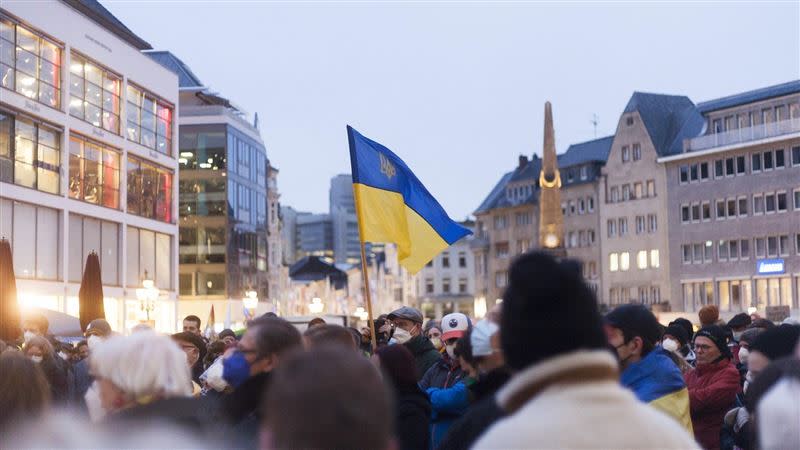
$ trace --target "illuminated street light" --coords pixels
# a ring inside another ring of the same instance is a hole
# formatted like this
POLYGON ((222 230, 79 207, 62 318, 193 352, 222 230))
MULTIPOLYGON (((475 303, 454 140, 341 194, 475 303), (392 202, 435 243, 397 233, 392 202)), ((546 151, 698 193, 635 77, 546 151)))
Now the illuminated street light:
POLYGON ((309 311, 313 314, 317 314, 321 313, 324 309, 324 304, 323 304, 321 299, 317 297, 316 297, 312 299, 312 302, 307 306, 309 307, 309 311))
POLYGON ((256 309, 258 305, 258 301, 257 292, 253 290, 249 290, 245 293, 245 297, 242 299, 244 307, 252 312, 256 309))
POLYGON ((150 322, 150 313, 156 309, 156 301, 158 300, 160 293, 159 289, 155 286, 154 281, 148 277, 148 273, 145 269, 144 275, 144 279, 142 283, 142 288, 136 289, 136 296, 139 301, 140 309, 144 314, 147 322, 150 322))

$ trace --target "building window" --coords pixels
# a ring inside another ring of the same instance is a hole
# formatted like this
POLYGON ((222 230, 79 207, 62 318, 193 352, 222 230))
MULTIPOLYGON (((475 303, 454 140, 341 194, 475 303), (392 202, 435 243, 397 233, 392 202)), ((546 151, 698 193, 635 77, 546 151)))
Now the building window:
POLYGON ((616 235, 616 220, 610 218, 607 222, 607 234, 609 238, 617 236, 616 235))
POLYGON ((679 167, 679 173, 680 175, 679 180, 681 184, 685 184, 689 182, 689 167, 688 165, 684 165, 679 167))
POLYGON ((14 274, 19 278, 49 280, 56 280, 61 279, 60 264, 61 223, 60 214, 58 210, 0 198, 0 235, 10 240, 12 247, 14 274))
POLYGON ((634 184, 634 190, 633 194, 635 199, 638 198, 642 198, 644 193, 643 192, 643 186, 641 182, 637 182, 635 183, 634 184))
POLYGON ((450 266, 450 262, 449 255, 447 254, 443 254, 441 259, 443 268, 449 268, 450 266))
POLYGON ((3 16, 0 20, 0 77, 3 87, 16 92, 24 96, 53 108, 59 109, 61 94, 61 54, 62 50, 58 45, 27 28, 13 22, 3 16))
POLYGON ((575 204, 575 202, 571 200, 568 203, 569 215, 574 215, 576 211, 575 204))
POLYGON ((622 197, 623 201, 627 201, 630 200, 630 185, 625 183, 622 187, 622 197))
POLYGON ((655 197, 656 193, 655 186, 655 181, 653 180, 648 180, 647 183, 647 193, 648 197, 655 197))
POLYGON ((687 244, 683 244, 681 247, 682 259, 682 263, 684 264, 688 264, 692 262, 692 246, 687 244))
POLYGON ((790 245, 789 236, 787 235, 781 235, 780 237, 779 235, 780 255, 783 256, 788 256, 790 253, 790 245))
POLYGON ((621 153, 622 163, 630 161, 630 154, 629 147, 627 146, 622 146, 621 153))
POLYGON ((622 252, 620 255, 620 270, 623 271, 628 271, 630 267, 630 253, 628 252, 622 252))
POLYGON ((745 156, 740 156, 736 157, 736 170, 738 175, 741 175, 746 173, 746 160, 745 156))
POLYGON ((517 240, 517 254, 522 254, 526 252, 530 247, 530 240, 527 239, 517 240))
POLYGON ((594 204, 594 200, 593 196, 591 196, 587 198, 587 204, 589 213, 590 212, 594 212, 594 208, 595 208, 594 204))
POLYGON ((737 203, 735 199, 731 199, 727 200, 727 217, 730 218, 734 218, 737 216, 736 211, 736 205, 737 203))
POLYGON ((636 216, 635 220, 636 222, 636 234, 641 234, 645 233, 646 228, 645 221, 645 216, 636 216))
POLYGON ((800 146, 797 146, 792 148, 791 153, 792 151, 792 165, 795 166, 800 166, 800 146))
POLYGON ((434 283, 433 279, 429 278, 425 280, 425 290, 426 294, 433 294, 434 292, 434 283))
POLYGON ((596 241, 595 230, 587 230, 587 237, 588 243, 590 246, 595 244, 596 241))
POLYGON ((173 174, 169 171, 128 154, 127 169, 127 209, 129 213, 170 223, 173 221, 172 212, 172 204, 173 174))
POLYGON ((467 266, 467 260, 466 253, 464 252, 459 252, 458 256, 459 266, 461 268, 466 268, 467 266))
POLYGON ((642 155, 641 152, 641 148, 640 144, 636 143, 637 144, 633 144, 632 148, 633 160, 636 161, 641 160, 642 155))
POLYGON ((621 218, 620 217, 618 226, 619 228, 619 235, 622 236, 626 236, 628 233, 628 227, 627 218, 621 218))
POLYGON ((709 178, 709 169, 708 164, 707 162, 703 162, 701 163, 700 164, 700 179, 703 180, 708 180, 709 178))
POLYGON ((800 211, 800 189, 798 189, 793 191, 794 205, 794 210, 796 211, 800 211))
MULTIPOLYGON (((172 253, 171 236, 144 229, 127 226, 127 273, 126 284, 130 287, 140 287, 146 273, 149 278, 154 280, 156 287, 163 289, 172 289, 172 264, 172 253)), ((210 283, 206 283, 205 276, 201 282, 198 277, 198 295, 206 295, 206 289, 216 289, 221 286, 224 290, 224 274, 221 274, 222 282, 217 282, 216 286, 210 283)))
POLYGON ((690 167, 690 181, 697 181, 699 178, 699 173, 698 164, 692 164, 690 167))
POLYGON ((449 294, 451 291, 451 285, 450 278, 443 278, 442 283, 442 292, 445 294, 449 294))
POLYGON ((659 250, 657 249, 653 249, 651 250, 650 251, 650 266, 653 268, 659 268, 660 266, 660 259, 659 250))
POLYGON ((728 242, 725 240, 719 240, 718 245, 718 259, 719 261, 723 261, 728 259, 728 242))
POLYGON ((704 247, 704 261, 708 262, 712 262, 713 256, 713 242, 709 240, 705 242, 704 247))
POLYGON ((695 222, 699 222, 701 218, 700 213, 700 205, 698 204, 693 204, 691 208, 692 216, 692 221, 695 222))
POLYGON ((738 200, 738 215, 742 217, 747 216, 747 198, 745 197, 740 197, 738 200))
POLYGON ((751 171, 754 173, 760 172, 762 168, 762 162, 761 153, 753 153, 751 159, 751 171))
POLYGON ((787 193, 785 192, 779 192, 776 194, 777 202, 777 211, 780 212, 785 212, 788 210, 787 193))
POLYGON ((508 279, 508 275, 506 271, 500 271, 495 273, 495 284, 497 288, 504 288, 507 284, 508 279))
POLYGON ((507 242, 501 242, 503 243, 499 243, 495 244, 495 247, 496 257, 501 258, 507 258, 509 255, 509 246, 507 242))
POLYGON ((741 259, 749 259, 750 254, 749 249, 749 240, 745 239, 741 239, 739 244, 740 258, 741 259))
POLYGON ((115 209, 119 209, 120 155, 117 151, 73 134, 70 138, 69 173, 69 197, 115 209))
POLYGON ((76 54, 72 52, 70 67, 70 100, 69 109, 70 115, 93 124, 94 126, 99 127, 119 135, 120 96, 121 90, 121 78, 76 54))
POLYGON ((578 213, 582 215, 583 214, 585 213, 585 201, 583 198, 579 198, 581 199, 578 199, 578 213))
POLYGON ((739 255, 738 240, 732 240, 730 241, 729 242, 729 259, 732 260, 738 259, 739 255))
POLYGON ((765 201, 765 212, 768 213, 774 213, 776 209, 776 207, 775 194, 771 193, 770 194, 766 194, 764 195, 765 201))
POLYGON ((774 257, 778 256, 778 238, 775 236, 770 236, 766 238, 767 242, 767 257, 774 257))
POLYGON ((586 180, 588 177, 588 167, 586 166, 582 166, 580 169, 580 179, 582 180, 586 180))
POLYGON ((723 160, 719 159, 721 160, 716 160, 714 161, 715 169, 715 178, 722 178, 724 175, 724 165, 723 160))
POLYGON ((766 170, 772 170, 773 168, 773 153, 770 151, 767 151, 763 152, 763 169, 766 170))
POLYGON ((119 232, 119 224, 73 214, 69 214, 68 249, 68 281, 79 283, 82 278, 86 257, 91 251, 96 251, 100 260, 102 281, 103 285, 120 285, 118 273, 121 239, 119 232))
POLYGON ((128 139, 167 155, 171 155, 173 107, 148 92, 129 84, 127 88, 127 135, 128 139))
POLYGON ((785 154, 783 149, 777 149, 779 150, 775 150, 775 168, 777 169, 786 167, 785 166, 785 154))
POLYGON ((523 213, 519 212, 515 214, 515 219, 517 227, 518 226, 530 225, 532 221, 532 214, 530 213, 523 213))
POLYGON ((702 210, 702 220, 705 221, 709 221, 711 218, 710 203, 708 202, 703 202, 701 206, 702 210))
POLYGON ((569 234, 569 246, 573 248, 577 247, 578 245, 578 235, 574 231, 570 231, 569 234))
POLYGON ((693 251, 693 261, 696 265, 697 264, 703 263, 703 248, 702 244, 694 244, 692 245, 693 251))
POLYGON ((653 214, 649 214, 651 215, 648 215, 648 232, 652 233, 656 231, 657 229, 657 215, 653 214))
POLYGON ((0 110, 0 181, 14 184, 58 195, 60 191, 60 155, 61 133, 55 129, 41 123, 0 110))
POLYGON ((762 194, 753 194, 753 215, 760 215, 764 213, 764 199, 762 194))
POLYGON ((726 172, 726 176, 733 176, 735 171, 734 170, 734 158, 726 158, 725 163, 726 172))
POLYGON ((610 253, 609 258, 609 270, 612 272, 617 272, 619 269, 619 257, 618 253, 610 253))
POLYGON ((725 218, 726 214, 726 204, 725 200, 717 200, 716 202, 717 216, 717 220, 720 220, 725 218))
POLYGON ((467 289, 468 285, 467 280, 466 278, 460 278, 459 281, 459 286, 458 290, 459 294, 463 294, 467 293, 467 289))
POLYGON ((637 267, 640 269, 647 269, 648 265, 648 254, 646 250, 642 250, 637 252, 637 267))
POLYGON ((494 229, 498 230, 507 228, 507 217, 504 215, 498 215, 500 216, 495 216, 493 221, 494 223, 494 229))
POLYGON ((610 190, 611 198, 611 203, 615 203, 619 201, 619 189, 617 186, 613 186, 610 190))
POLYGON ((755 238, 754 241, 755 241, 756 255, 757 258, 762 258, 766 256, 766 247, 765 238, 761 237, 762 238, 755 238))

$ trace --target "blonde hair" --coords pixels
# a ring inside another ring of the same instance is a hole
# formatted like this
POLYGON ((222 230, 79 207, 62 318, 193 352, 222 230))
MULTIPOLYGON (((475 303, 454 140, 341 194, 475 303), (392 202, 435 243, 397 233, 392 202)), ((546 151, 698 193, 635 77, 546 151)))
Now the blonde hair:
POLYGON ((134 400, 141 401, 155 396, 163 398, 191 396, 192 386, 190 371, 185 354, 170 337, 159 335, 152 331, 141 331, 128 336, 114 336, 100 343, 91 353, 90 362, 93 375, 108 380, 134 400))

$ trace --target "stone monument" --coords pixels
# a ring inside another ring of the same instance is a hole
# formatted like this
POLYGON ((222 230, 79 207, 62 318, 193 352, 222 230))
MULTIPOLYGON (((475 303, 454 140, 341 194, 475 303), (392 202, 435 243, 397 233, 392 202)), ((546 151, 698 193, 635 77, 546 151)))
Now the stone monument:
POLYGON ((566 251, 564 246, 563 217, 560 194, 561 182, 555 145, 553 122, 550 102, 545 102, 543 161, 539 179, 540 194, 539 199, 539 247, 557 257, 566 257, 566 251))

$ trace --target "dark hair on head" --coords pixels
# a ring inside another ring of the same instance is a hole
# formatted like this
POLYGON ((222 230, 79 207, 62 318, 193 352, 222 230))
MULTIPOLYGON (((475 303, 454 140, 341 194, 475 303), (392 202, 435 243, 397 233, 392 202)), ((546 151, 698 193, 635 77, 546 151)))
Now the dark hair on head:
POLYGON ((757 405, 763 396, 781 379, 785 377, 790 377, 800 381, 800 360, 790 356, 773 361, 762 371, 749 386, 745 396, 745 405, 748 411, 751 415, 755 414, 757 405))
POLYGON ((232 337, 236 340, 236 335, 233 330, 229 329, 225 328, 227 329, 224 329, 217 335, 220 340, 228 336, 232 337))
POLYGON ((351 333, 347 328, 337 325, 324 324, 309 328, 302 334, 309 348, 312 348, 324 345, 338 345, 343 346, 349 349, 354 349, 358 348, 351 333))
POLYGON ((43 356, 45 359, 52 358, 55 352, 55 351, 51 343, 45 338, 41 336, 35 336, 26 343, 24 347, 24 351, 26 355, 29 348, 33 347, 37 347, 41 349, 44 355, 43 356))
POLYGON ((640 337, 642 344, 642 349, 641 356, 643 357, 649 354, 656 346, 657 342, 652 342, 647 338, 640 333, 630 328, 626 327, 622 327, 621 330, 623 334, 624 343, 628 343, 637 336, 640 337))
POLYGON ((347 327, 347 329, 350 333, 357 348, 358 347, 362 344, 362 336, 361 332, 357 329, 353 327, 347 327))
POLYGON ((454 351, 454 356, 463 358, 470 365, 474 366, 477 360, 473 354, 473 350, 470 337, 472 332, 472 327, 465 332, 463 336, 456 341, 456 345, 454 351))
POLYGON ((417 370, 413 355, 404 345, 391 345, 378 348, 375 353, 378 357, 380 361, 381 369, 388 375, 395 387, 412 387, 417 385, 417 370))
POLYGON ((750 344, 750 351, 758 351, 771 360, 775 360, 792 355, 797 345, 800 338, 800 326, 787 324, 783 324, 766 330, 760 333, 750 344))
POLYGON ((266 357, 274 354, 280 356, 287 352, 300 347, 302 344, 301 334, 294 325, 283 319, 279 318, 266 317, 268 318, 259 318, 249 323, 249 331, 254 332, 255 344, 258 357, 266 357))
POLYGON ((194 315, 187 315, 183 320, 197 323, 197 328, 199 329, 201 325, 201 320, 198 316, 194 315))
POLYGON ((315 317, 308 322, 308 328, 311 328, 316 326, 325 325, 327 322, 323 319, 319 317, 315 317))
POLYGON ((35 325, 40 330, 43 335, 47 335, 49 328, 49 322, 46 316, 40 313, 34 313, 29 313, 24 316, 22 322, 29 322, 35 325))
POLYGON ((668 326, 676 325, 681 327, 686 331, 689 341, 694 334, 694 330, 692 322, 685 318, 679 317, 668 324, 668 326))
POLYGON ((47 381, 41 369, 27 357, 15 350, 10 350, 0 354, 0 381, 0 406, 4 412, 0 416, 0 432, 6 428, 13 429, 16 424, 21 422, 30 423, 43 414, 49 405, 50 399, 50 389, 47 381))
POLYGON ((607 341, 594 295, 581 276, 570 267, 563 266, 547 253, 533 252, 519 257, 510 267, 509 284, 504 295, 500 332, 503 352, 509 367, 519 370, 549 358, 578 350, 606 349, 607 341), (536 341, 548 342, 548 345, 530 345, 536 341))
POLYGON ((347 449, 384 449, 391 445, 393 410, 390 393, 375 367, 365 358, 357 353, 336 346, 324 346, 307 352, 298 352, 291 355, 277 367, 270 380, 270 388, 265 390, 262 406, 262 426, 270 448, 320 449, 324 448, 347 449))

